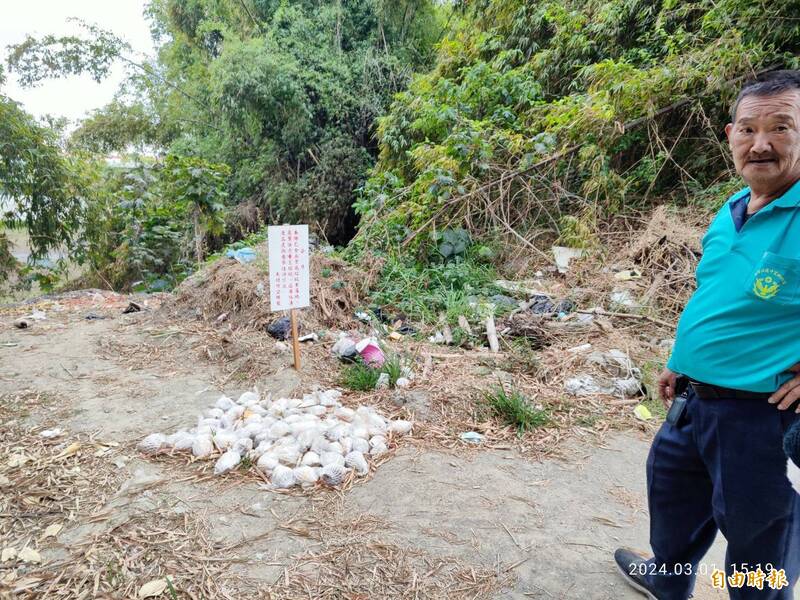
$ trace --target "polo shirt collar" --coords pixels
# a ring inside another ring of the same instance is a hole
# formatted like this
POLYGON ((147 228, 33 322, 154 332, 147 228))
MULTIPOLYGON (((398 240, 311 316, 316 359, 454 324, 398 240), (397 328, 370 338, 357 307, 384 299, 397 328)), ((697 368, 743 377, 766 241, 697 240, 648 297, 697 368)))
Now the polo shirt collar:
MULTIPOLYGON (((796 208, 800 207, 800 180, 798 180, 781 196, 771 202, 759 210, 759 212, 771 210, 774 208, 796 208)), ((747 187, 733 195, 729 201, 731 204, 744 198, 749 197, 751 189, 747 187)))
POLYGON ((772 206, 786 208, 797 208, 800 204, 800 180, 798 180, 781 196, 770 203, 766 208, 772 206))

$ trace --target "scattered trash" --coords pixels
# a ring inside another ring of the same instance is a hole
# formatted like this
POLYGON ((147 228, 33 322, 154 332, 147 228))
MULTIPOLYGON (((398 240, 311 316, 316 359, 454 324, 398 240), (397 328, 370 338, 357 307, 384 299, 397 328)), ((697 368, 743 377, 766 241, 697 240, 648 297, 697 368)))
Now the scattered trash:
POLYGON ((385 363, 385 357, 383 352, 377 342, 374 338, 366 338, 355 344, 355 349, 361 357, 365 364, 379 369, 385 363))
POLYGON ((280 340, 288 340, 291 334, 291 322, 289 317, 281 317, 270 324, 267 328, 267 332, 274 338, 280 340))
MULTIPOLYGON (((219 475, 228 472, 238 465, 241 461, 241 455, 238 448, 226 451, 216 462, 214 468, 214 474, 219 475)), ((252 439, 250 445, 252 448, 252 439)))
POLYGON ((266 289, 263 282, 259 282, 256 286, 255 290, 255 294, 260 298, 263 297, 266 293, 266 289))
POLYGON ((229 313, 225 312, 223 313, 221 313, 216 319, 217 322, 223 322, 227 320, 228 318, 229 313))
POLYGON ((574 353, 579 353, 583 352, 592 348, 592 345, 589 343, 585 343, 587 344, 584 344, 567 349, 567 352, 574 353))
POLYGON ((164 434, 154 433, 145 437, 137 446, 139 450, 145 453, 155 453, 167 445, 167 439, 164 434))
POLYGON ((128 314, 132 313, 139 312, 142 310, 142 306, 139 304, 135 302, 131 301, 128 305, 123 311, 123 314, 128 314))
POLYGON ((93 312, 89 312, 85 317, 86 320, 99 320, 106 319, 107 317, 93 312))
POLYGON ((484 436, 481 434, 474 431, 469 431, 461 434, 459 438, 463 441, 474 444, 479 444, 483 442, 484 436))
POLYGON ((486 334, 489 345, 491 352, 496 353, 499 351, 499 341, 496 332, 496 328, 494 318, 492 315, 488 315, 486 322, 486 334))
MULTIPOLYGON (((528 297, 542 293, 540 282, 533 280, 519 281, 495 280, 493 283, 495 287, 512 294, 528 297)), ((541 277, 541 273, 537 276, 541 277)))
POLYGON ((504 306, 509 307, 511 306, 516 307, 518 304, 517 300, 509 296, 501 294, 495 294, 488 299, 494 304, 499 307, 503 307, 504 306))
POLYGON ((564 385, 565 391, 569 394, 575 396, 584 396, 607 393, 611 393, 613 390, 598 384, 592 375, 581 375, 567 379, 564 385))
POLYGON ((529 301, 529 310, 536 314, 552 313, 556 311, 554 305, 548 296, 537 294, 532 297, 529 301))
POLYGON ((368 313, 364 311, 356 311, 354 314, 357 319, 365 323, 370 323, 373 318, 373 316, 368 313))
POLYGON ((629 377, 627 378, 615 378, 613 381, 615 391, 625 397, 635 397, 641 395, 642 391, 641 383, 639 379, 635 377, 629 377))
POLYGON ((564 299, 559 302, 555 307, 555 311, 558 313, 559 317, 563 317, 575 310, 575 305, 572 301, 568 299, 564 299))
POLYGON ((624 289, 616 289, 611 292, 610 298, 613 304, 616 304, 625 308, 639 308, 640 306, 629 291, 624 289))
POLYGON ((621 350, 617 349, 612 349, 606 352, 592 352, 586 358, 586 364, 599 366, 609 373, 616 376, 625 378, 632 377, 639 379, 641 376, 641 371, 634 366, 629 356, 621 350))
POLYGON ((46 439, 51 439, 59 436, 62 434, 62 430, 59 428, 55 428, 51 429, 45 430, 39 433, 39 436, 46 439))
POLYGON ((317 342, 319 341, 319 337, 317 333, 312 333, 302 336, 298 337, 298 342, 317 342))
POLYGON ((439 331, 436 332, 436 333, 428 338, 429 342, 435 344, 445 344, 445 338, 443 333, 439 331))
POLYGON ((553 246, 551 249, 553 253, 557 269, 559 273, 566 273, 569 267, 571 260, 583 257, 586 253, 585 249, 580 249, 558 246, 553 246))
POLYGON ((32 326, 33 322, 37 321, 46 320, 46 316, 45 312, 38 310, 34 309, 31 314, 21 317, 17 319, 13 322, 15 327, 19 329, 23 329, 28 328, 32 326))
POLYGON ((222 474, 234 469, 245 457, 267 476, 274 487, 313 486, 320 480, 329 485, 339 485, 351 471, 364 476, 369 470, 369 458, 376 458, 388 451, 388 445, 393 436, 407 434, 414 427, 410 421, 386 419, 372 407, 360 407, 354 410, 344 406, 338 401, 342 394, 337 390, 315 392, 296 399, 262 399, 257 391, 243 393, 236 402, 222 395, 212 407, 200 416, 196 427, 169 435, 151 434, 139 442, 140 449, 191 451, 197 458, 207 458, 216 453, 215 474, 222 474))
POLYGON ((237 260, 240 264, 247 264, 253 262, 256 258, 256 253, 254 249, 247 247, 236 250, 229 249, 226 253, 226 257, 237 260))
POLYGON ((390 379, 388 373, 381 373, 378 378, 375 385, 375 389, 388 389, 390 386, 390 379))
POLYGON ((334 355, 338 356, 341 360, 352 361, 358 356, 358 352, 356 348, 356 341, 351 338, 345 333, 340 333, 339 338, 333 346, 331 350, 334 355))
POLYGON ((642 278, 642 273, 637 269, 628 269, 630 270, 625 270, 615 273, 614 279, 618 281, 627 281, 634 280, 642 278))
POLYGON ((389 322, 389 320, 384 313, 382 308, 378 306, 372 306, 368 308, 374 316, 379 321, 385 323, 389 322))
POLYGON ((639 419, 645 421, 649 420, 653 418, 651 411, 643 404, 637 404, 633 411, 635 416, 639 419))
POLYGON ((599 380, 592 375, 584 374, 567 379, 564 385, 565 391, 571 395, 576 396, 585 396, 601 394, 618 395, 629 397, 635 397, 641 393, 641 384, 638 379, 633 377, 625 378, 615 378, 610 382, 599 380))
POLYGON ((535 314, 566 314, 574 311, 575 307, 574 303, 567 299, 562 300, 556 304, 551 299, 549 296, 542 294, 535 294, 527 303, 528 309, 535 314))
POLYGON ((395 330, 398 333, 402 335, 411 335, 416 334, 418 330, 412 326, 407 324, 402 324, 400 327, 396 327, 395 330))
POLYGON ((393 341, 399 341, 403 339, 403 335, 396 331, 393 331, 389 333, 388 338, 393 341))
POLYGON ((410 386, 411 382, 409 378, 407 377, 401 377, 396 380, 395 386, 399 388, 406 388, 410 386))

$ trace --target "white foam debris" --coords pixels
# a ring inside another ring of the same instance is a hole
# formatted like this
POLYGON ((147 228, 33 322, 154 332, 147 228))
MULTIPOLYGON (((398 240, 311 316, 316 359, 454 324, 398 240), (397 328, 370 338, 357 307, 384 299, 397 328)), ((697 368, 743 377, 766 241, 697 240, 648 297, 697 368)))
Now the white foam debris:
POLYGON ((143 452, 188 451, 199 459, 215 459, 214 473, 220 475, 233 470, 240 464, 252 464, 269 478, 273 487, 283 489, 295 486, 313 487, 319 481, 334 487, 347 480, 350 473, 363 477, 369 473, 372 460, 387 452, 393 438, 409 433, 414 425, 410 421, 387 419, 373 407, 362 406, 355 410, 340 404, 341 391, 336 390, 316 391, 297 399, 262 397, 256 390, 243 393, 236 401, 223 395, 197 418, 197 426, 189 430, 183 429, 169 435, 151 434, 142 440, 139 447, 143 452))

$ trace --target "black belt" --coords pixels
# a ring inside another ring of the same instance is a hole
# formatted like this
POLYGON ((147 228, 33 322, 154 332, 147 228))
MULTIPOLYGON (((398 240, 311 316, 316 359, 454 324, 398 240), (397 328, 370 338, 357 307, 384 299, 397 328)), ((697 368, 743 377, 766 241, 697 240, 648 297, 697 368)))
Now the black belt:
POLYGON ((689 383, 698 397, 705 400, 712 399, 730 399, 753 400, 766 400, 773 394, 764 392, 755 392, 732 389, 694 381, 690 381, 689 383))

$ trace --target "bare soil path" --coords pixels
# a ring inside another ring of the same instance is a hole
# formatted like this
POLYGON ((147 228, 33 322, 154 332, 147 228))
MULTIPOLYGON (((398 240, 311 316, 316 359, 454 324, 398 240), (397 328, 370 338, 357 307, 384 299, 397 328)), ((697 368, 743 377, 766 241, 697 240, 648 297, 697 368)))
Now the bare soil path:
MULTIPOLYGON (((82 438, 84 456, 90 456, 88 443, 100 444, 94 459, 110 472, 102 506, 90 515, 63 515, 61 532, 45 540, 38 531, 24 539, 40 551, 43 565, 20 566, 0 562, 0 594, 16 589, 19 597, 119 597, 120 589, 130 594, 151 578, 170 574, 178 597, 203 597, 190 590, 202 589, 220 598, 543 598, 615 600, 641 597, 626 587, 612 565, 611 554, 619 544, 647 548, 647 517, 644 470, 650 434, 619 432, 597 438, 566 441, 560 458, 534 462, 510 450, 466 449, 462 452, 444 452, 416 446, 412 438, 368 480, 346 491, 309 495, 280 494, 264 489, 255 478, 201 476, 196 466, 174 459, 146 459, 134 447, 145 434, 186 427, 223 392, 232 396, 250 386, 225 380, 213 366, 198 362, 188 350, 182 364, 164 360, 152 348, 154 332, 143 333, 149 314, 120 315, 125 297, 115 303, 52 314, 26 331, 11 328, 12 314, 2 316, 0 359, 0 423, 5 430, 59 426, 62 446, 82 438), (48 567, 72 574, 55 583, 47 578, 48 567), (90 311, 109 318, 86 320, 90 311), (68 578, 73 588, 59 587, 68 578), (136 552, 146 549, 147 562, 136 552)), ((275 365, 274 374, 255 382, 261 390, 288 394, 298 383, 283 356, 275 365)), ((179 357, 187 341, 168 332, 155 339, 164 352, 179 357)), ((701 577, 695 597, 702 599, 725 597, 711 589, 708 577, 701 577)), ((721 538, 706 560, 722 564, 721 538)), ((35 521, 20 521, 20 527, 38 527, 35 521)), ((24 537, 19 528, 13 534, 18 541, 24 537)))

